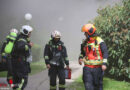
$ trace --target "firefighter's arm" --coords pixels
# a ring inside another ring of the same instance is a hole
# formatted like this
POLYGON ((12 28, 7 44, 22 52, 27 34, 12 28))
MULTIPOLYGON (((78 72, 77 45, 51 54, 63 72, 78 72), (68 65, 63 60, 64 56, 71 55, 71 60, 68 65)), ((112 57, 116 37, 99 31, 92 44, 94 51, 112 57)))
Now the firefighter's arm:
POLYGON ((49 45, 47 43, 44 49, 44 56, 43 54, 46 65, 49 64, 50 64, 49 61, 49 45))
POLYGON ((102 55, 103 53, 103 65, 107 65, 108 52, 106 44, 103 42, 100 44, 102 55))
POLYGON ((103 42, 100 44, 102 55, 103 53, 103 62, 102 69, 103 71, 106 70, 107 66, 107 64, 108 52, 106 44, 103 42))
POLYGON ((85 55, 84 47, 84 43, 81 44, 81 49, 80 50, 81 52, 79 56, 79 60, 78 61, 80 65, 82 65, 83 59, 83 58, 85 55))

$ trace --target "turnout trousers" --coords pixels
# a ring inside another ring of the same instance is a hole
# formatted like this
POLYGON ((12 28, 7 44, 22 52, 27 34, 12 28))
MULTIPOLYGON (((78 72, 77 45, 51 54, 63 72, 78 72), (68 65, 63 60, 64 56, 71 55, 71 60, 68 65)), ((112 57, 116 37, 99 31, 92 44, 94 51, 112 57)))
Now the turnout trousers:
POLYGON ((57 88, 56 82, 57 80, 57 75, 59 79, 59 90, 65 90, 65 71, 63 67, 53 66, 49 69, 50 85, 50 90, 56 90, 57 88))
POLYGON ((102 90, 102 83, 103 79, 102 81, 103 77, 103 73, 101 67, 95 68, 84 67, 83 70, 83 80, 85 88, 85 90, 102 90))

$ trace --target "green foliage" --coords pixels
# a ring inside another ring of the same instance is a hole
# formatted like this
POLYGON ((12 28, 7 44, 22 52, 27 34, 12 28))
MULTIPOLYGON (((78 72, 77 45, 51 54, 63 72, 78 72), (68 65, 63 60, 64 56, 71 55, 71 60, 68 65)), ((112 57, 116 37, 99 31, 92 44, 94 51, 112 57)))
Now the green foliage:
POLYGON ((114 7, 108 6, 102 9, 98 9, 98 11, 97 11, 99 15, 94 19, 94 23, 97 28, 97 30, 99 34, 105 41, 107 45, 109 53, 109 57, 108 61, 109 65, 107 74, 108 74, 115 77, 116 78, 123 80, 129 80, 130 82, 130 0, 124 0, 121 5, 115 4, 117 5, 113 6, 114 7))
POLYGON ((39 61, 42 56, 41 52, 42 53, 41 49, 42 50, 40 45, 36 44, 34 44, 32 48, 32 54, 34 63, 35 61, 39 61))

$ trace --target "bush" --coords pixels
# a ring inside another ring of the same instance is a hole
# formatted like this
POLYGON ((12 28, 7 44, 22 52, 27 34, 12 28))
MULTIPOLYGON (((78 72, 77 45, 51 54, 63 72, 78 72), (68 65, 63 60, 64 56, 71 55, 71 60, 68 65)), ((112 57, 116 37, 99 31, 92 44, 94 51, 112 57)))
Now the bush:
POLYGON ((33 62, 38 61, 39 61, 42 56, 41 52, 42 54, 41 47, 42 46, 35 44, 34 44, 32 48, 32 50, 33 62))
POLYGON ((107 45, 109 53, 108 63, 109 65, 107 73, 108 74, 112 76, 114 76, 114 78, 118 78, 117 79, 130 81, 130 0, 124 0, 121 5, 117 4, 114 7, 108 6, 102 9, 98 9, 98 13, 99 15, 94 19, 94 23, 97 28, 97 30, 99 34, 105 41, 107 45))

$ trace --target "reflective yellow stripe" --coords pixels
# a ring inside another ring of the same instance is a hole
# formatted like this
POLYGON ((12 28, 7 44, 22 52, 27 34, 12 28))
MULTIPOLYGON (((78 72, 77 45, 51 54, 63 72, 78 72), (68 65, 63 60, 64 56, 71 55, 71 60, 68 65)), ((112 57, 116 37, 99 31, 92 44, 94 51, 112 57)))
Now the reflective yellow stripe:
POLYGON ((50 89, 56 89, 56 86, 50 86, 50 89))
POLYGON ((82 53, 81 55, 80 53, 80 57, 83 57, 82 53))
POLYGON ((83 60, 86 66, 87 65, 102 65, 103 64, 103 60, 89 60, 83 59, 83 60))
POLYGON ((102 59, 100 57, 99 46, 100 45, 96 45, 95 49, 96 47, 96 51, 98 59, 102 59))
POLYGON ((47 56, 45 56, 44 59, 49 59, 49 57, 47 56))
POLYGON ((59 84, 60 89, 61 88, 65 88, 65 85, 59 84))
POLYGON ((69 60, 67 56, 65 59, 65 60, 69 60))
POLYGON ((26 52, 29 48, 28 45, 25 45, 25 50, 26 52))
POLYGON ((103 63, 107 63, 107 59, 103 59, 103 63))
POLYGON ((88 45, 91 45, 95 47, 95 44, 93 43, 88 43, 88 45))
POLYGON ((20 39, 17 41, 21 41, 28 42, 26 40, 21 38, 22 39, 20 39))
POLYGON ((20 84, 18 89, 16 90, 21 90, 22 87, 24 83, 24 79, 22 79, 22 80, 21 84, 20 84))
POLYGON ((2 53, 2 56, 6 56, 6 54, 4 53, 2 53))

